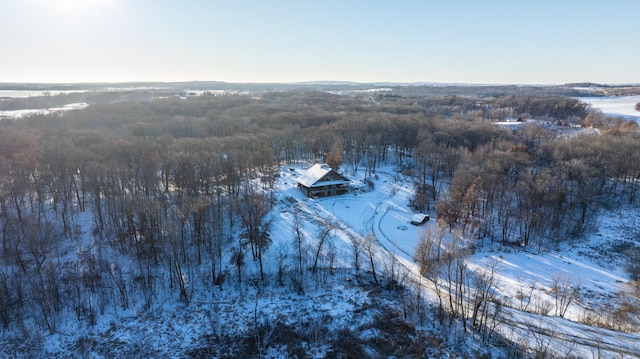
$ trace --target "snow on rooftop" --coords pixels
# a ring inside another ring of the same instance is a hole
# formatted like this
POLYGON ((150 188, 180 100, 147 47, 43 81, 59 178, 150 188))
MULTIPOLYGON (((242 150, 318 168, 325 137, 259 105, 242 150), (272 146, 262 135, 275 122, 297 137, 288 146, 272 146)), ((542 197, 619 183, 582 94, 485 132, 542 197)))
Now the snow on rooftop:
MULTIPOLYGON (((296 179, 297 182, 307 187, 311 187, 317 182, 330 172, 333 170, 329 166, 325 164, 321 164, 317 163, 310 168, 304 173, 296 179)), ((332 181, 338 183, 343 183, 346 181, 332 181)), ((330 184, 323 181, 323 185, 330 184)))
POLYGON ((428 215, 420 213, 416 213, 418 214, 414 214, 411 219, 411 223, 423 223, 423 222, 428 216, 428 215))

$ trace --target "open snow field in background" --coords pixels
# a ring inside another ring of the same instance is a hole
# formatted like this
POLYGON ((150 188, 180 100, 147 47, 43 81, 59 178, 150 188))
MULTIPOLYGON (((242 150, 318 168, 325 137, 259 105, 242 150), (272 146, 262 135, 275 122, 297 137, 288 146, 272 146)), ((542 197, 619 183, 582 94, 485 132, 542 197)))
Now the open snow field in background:
POLYGON ((594 108, 601 110, 606 116, 619 117, 640 121, 640 112, 636 111, 635 108, 636 104, 640 101, 640 96, 612 96, 608 97, 582 97, 576 98, 579 100, 590 105, 594 108))

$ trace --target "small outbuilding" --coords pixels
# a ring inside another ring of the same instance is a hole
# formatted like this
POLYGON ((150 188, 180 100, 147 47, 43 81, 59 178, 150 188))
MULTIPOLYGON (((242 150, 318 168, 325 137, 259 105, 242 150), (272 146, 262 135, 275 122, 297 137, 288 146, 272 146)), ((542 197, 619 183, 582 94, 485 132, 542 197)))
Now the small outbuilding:
POLYGON ((340 174, 325 164, 315 164, 299 177, 296 180, 298 183, 297 187, 307 196, 311 198, 316 198, 332 196, 344 194, 348 192, 348 187, 350 180, 340 174))
POLYGON ((421 225, 427 222, 429 219, 430 218, 428 214, 425 214, 420 213, 413 215, 413 216, 410 222, 413 225, 421 225))

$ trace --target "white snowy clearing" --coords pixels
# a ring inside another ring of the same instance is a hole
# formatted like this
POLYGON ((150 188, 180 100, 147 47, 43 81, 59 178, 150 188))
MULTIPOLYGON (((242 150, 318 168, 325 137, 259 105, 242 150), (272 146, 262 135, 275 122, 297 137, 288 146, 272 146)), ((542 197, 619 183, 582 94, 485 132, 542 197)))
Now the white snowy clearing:
POLYGON ((86 103, 71 103, 73 104, 68 104, 61 107, 56 107, 44 109, 28 109, 14 110, 0 111, 0 118, 11 118, 16 119, 28 117, 34 115, 48 115, 48 114, 61 112, 73 110, 84 109, 90 105, 86 103))
POLYGON ((607 97, 580 97, 576 99, 588 104, 592 107, 601 110, 606 116, 617 117, 621 117, 628 119, 640 121, 640 112, 636 111, 635 108, 636 104, 640 101, 640 96, 611 96, 607 97))

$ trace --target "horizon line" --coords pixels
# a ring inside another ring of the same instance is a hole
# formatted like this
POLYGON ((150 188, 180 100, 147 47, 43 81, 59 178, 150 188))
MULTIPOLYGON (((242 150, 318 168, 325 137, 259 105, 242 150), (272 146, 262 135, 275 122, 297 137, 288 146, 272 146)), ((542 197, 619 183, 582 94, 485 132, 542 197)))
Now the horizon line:
POLYGON ((254 82, 238 81, 204 80, 186 80, 174 81, 152 80, 132 80, 128 81, 73 81, 69 82, 53 81, 0 81, 0 86, 15 85, 33 85, 31 86, 46 85, 50 86, 57 85, 106 85, 129 84, 173 84, 196 83, 211 83, 239 85, 271 85, 275 84, 282 85, 396 85, 400 86, 407 85, 411 86, 422 85, 474 86, 567 86, 571 85, 608 86, 640 86, 640 83, 602 83, 585 81, 562 83, 496 83, 474 82, 455 82, 433 81, 361 81, 339 80, 320 80, 298 81, 258 81, 254 82))

